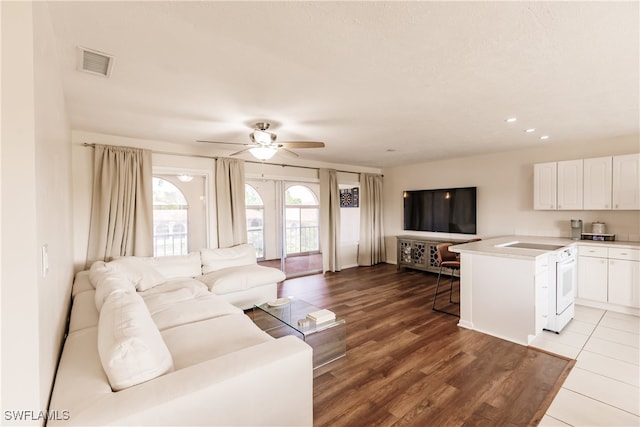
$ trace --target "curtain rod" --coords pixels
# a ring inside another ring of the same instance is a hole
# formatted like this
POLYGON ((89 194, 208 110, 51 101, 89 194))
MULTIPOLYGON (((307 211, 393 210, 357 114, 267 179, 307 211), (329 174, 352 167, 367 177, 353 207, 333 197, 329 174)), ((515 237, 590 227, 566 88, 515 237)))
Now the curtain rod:
MULTIPOLYGON (((151 150, 151 152, 155 154, 168 155, 188 157, 192 157, 212 159, 216 160, 220 157, 216 156, 212 156, 196 154, 189 154, 160 151, 151 150)), ((244 160, 245 162, 255 164, 261 164, 275 166, 298 168, 316 170, 321 169, 317 167, 303 166, 299 166, 266 162, 261 162, 248 160, 244 160)), ((81 144, 85 147, 89 147, 94 148, 96 145, 96 143, 87 143, 85 142, 81 144)), ((347 171, 341 170, 335 170, 338 172, 356 174, 360 175, 360 172, 347 171)))

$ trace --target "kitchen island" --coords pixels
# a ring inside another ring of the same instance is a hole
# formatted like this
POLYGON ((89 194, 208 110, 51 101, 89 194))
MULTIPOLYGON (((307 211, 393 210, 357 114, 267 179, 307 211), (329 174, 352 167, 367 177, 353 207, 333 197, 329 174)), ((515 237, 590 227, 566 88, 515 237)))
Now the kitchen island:
POLYGON ((527 346, 546 327, 549 310, 549 281, 550 277, 549 254, 577 242, 566 238, 550 238, 530 236, 507 236, 452 246, 451 251, 460 253, 461 268, 460 273, 460 317, 459 326, 475 330, 513 342, 527 346))

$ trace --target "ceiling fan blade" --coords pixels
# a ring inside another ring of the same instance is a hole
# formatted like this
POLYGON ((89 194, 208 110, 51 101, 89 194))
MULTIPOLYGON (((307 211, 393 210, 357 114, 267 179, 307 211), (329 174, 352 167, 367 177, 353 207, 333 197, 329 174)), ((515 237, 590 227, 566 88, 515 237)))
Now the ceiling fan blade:
POLYGON ((294 157, 298 157, 300 156, 296 153, 283 147, 279 147, 278 149, 279 153, 280 151, 289 154, 287 155, 291 155, 294 157))
POLYGON ((252 148, 255 148, 253 147, 249 147, 251 148, 247 148, 234 153, 230 154, 230 156, 234 156, 244 153, 248 151, 252 148))
POLYGON ((283 142, 279 142, 278 145, 279 147, 292 148, 320 148, 325 147, 324 142, 314 141, 285 141, 283 142))
POLYGON ((219 144, 234 145, 249 146, 253 146, 253 144, 245 143, 240 143, 226 142, 216 141, 202 140, 198 140, 195 142, 204 143, 219 144))

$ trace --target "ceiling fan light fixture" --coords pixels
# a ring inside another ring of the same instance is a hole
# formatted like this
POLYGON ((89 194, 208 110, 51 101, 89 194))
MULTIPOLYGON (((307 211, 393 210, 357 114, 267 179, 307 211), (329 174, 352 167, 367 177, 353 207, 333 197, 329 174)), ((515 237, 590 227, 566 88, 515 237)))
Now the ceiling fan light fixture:
POLYGON ((270 144, 275 141, 275 134, 265 131, 257 129, 253 131, 250 135, 252 141, 259 144, 266 145, 270 144))
POLYGON ((270 159, 276 154, 278 148, 267 146, 259 147, 249 148, 249 152, 256 158, 263 161, 270 159))

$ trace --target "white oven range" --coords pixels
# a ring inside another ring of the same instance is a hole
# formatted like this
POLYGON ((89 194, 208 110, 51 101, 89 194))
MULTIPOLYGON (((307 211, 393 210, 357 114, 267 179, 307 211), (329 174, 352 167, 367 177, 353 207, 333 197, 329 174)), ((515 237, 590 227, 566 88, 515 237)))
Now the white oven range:
POLYGON ((574 297, 577 284, 577 248, 573 247, 568 247, 557 251, 551 252, 549 256, 549 309, 548 322, 545 330, 558 333, 565 327, 574 316, 574 297))

